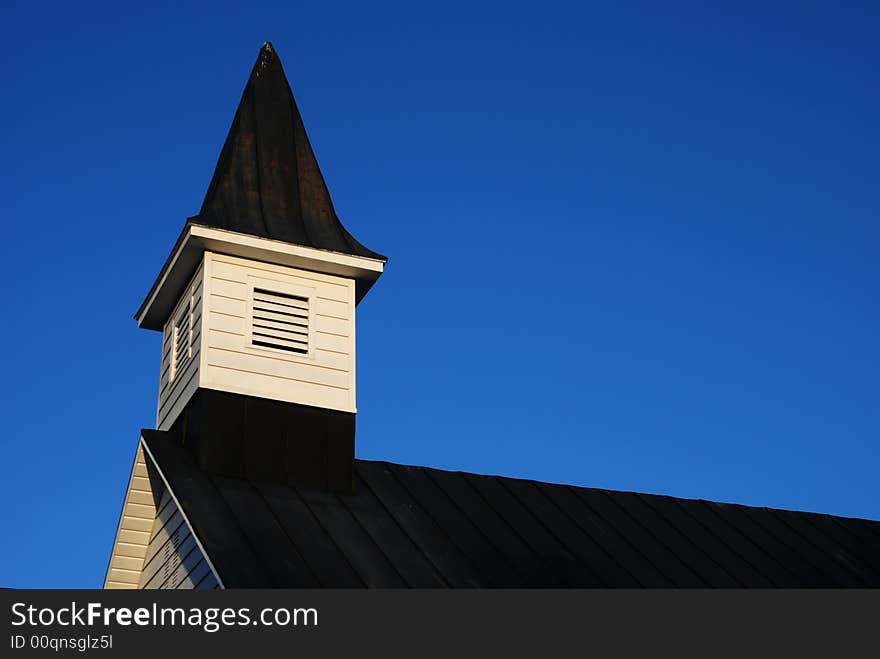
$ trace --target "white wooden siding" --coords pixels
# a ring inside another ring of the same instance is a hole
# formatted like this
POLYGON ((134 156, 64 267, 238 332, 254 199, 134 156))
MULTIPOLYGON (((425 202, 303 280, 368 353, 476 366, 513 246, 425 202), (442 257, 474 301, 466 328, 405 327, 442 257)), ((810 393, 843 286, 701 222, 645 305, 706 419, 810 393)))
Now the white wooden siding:
POLYGON ((163 335, 162 354, 160 372, 159 394, 156 425, 159 430, 168 430, 199 386, 199 374, 203 316, 202 304, 203 292, 203 268, 201 265, 185 290, 165 325, 163 335), (191 343, 190 349, 186 351, 187 358, 178 364, 174 362, 175 325, 180 314, 185 311, 187 305, 191 305, 190 321, 191 329, 187 338, 191 343))
POLYGON ((355 282, 351 279, 207 252, 204 258, 203 297, 201 305, 201 362, 198 376, 199 386, 214 389, 350 412, 356 412, 355 387, 355 282), (251 343, 251 302, 253 287, 308 296, 310 305, 308 353, 303 354, 267 347, 256 346, 251 343))
POLYGON ((149 452, 140 440, 137 450, 104 583, 104 589, 162 588, 166 589, 221 588, 218 579, 167 485, 163 475, 156 469, 149 452))
POLYGON ((111 589, 137 589, 141 570, 148 548, 151 528, 156 515, 156 509, 142 446, 139 444, 135 458, 105 581, 104 588, 111 589))

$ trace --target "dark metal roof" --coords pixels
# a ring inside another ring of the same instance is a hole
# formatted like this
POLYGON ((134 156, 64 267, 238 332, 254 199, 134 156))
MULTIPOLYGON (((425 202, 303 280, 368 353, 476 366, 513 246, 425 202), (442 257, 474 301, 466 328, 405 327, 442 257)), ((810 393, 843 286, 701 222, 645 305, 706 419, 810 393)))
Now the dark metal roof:
POLYGON ((167 432, 143 431, 145 441, 226 587, 739 587, 880 586, 880 522, 650 495, 587 488, 357 460, 355 494, 340 495, 290 486, 210 475, 198 469, 167 432))
POLYGON ((366 248, 347 231, 337 216, 279 58, 271 45, 267 42, 261 49, 244 91, 199 214, 190 220, 202 224, 296 244, 376 259, 386 260, 384 256, 366 248))

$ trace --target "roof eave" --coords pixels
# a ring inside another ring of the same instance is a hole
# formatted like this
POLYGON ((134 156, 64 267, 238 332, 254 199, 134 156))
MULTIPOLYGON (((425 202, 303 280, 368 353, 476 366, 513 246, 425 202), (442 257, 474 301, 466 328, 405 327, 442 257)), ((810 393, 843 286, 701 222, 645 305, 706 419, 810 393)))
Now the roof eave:
POLYGON ((146 297, 134 317, 139 327, 161 331, 182 290, 200 263, 204 252, 208 251, 351 278, 356 281, 356 304, 362 299, 383 272, 386 259, 375 259, 299 245, 199 224, 189 219, 146 297))

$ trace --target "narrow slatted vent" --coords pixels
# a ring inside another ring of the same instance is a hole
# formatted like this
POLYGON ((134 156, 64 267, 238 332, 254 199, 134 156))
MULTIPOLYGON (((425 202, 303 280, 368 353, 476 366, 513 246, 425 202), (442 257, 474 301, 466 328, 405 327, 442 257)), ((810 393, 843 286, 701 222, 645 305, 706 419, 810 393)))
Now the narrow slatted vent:
POLYGON ((192 348, 191 344, 192 334, 192 326, 191 301, 188 301, 175 320, 173 331, 173 346, 171 370, 171 382, 175 379, 176 375, 183 371, 192 354, 192 348))
POLYGON ((273 348, 306 355, 309 349, 309 298, 260 288, 254 288, 253 297, 252 328, 252 345, 273 348))

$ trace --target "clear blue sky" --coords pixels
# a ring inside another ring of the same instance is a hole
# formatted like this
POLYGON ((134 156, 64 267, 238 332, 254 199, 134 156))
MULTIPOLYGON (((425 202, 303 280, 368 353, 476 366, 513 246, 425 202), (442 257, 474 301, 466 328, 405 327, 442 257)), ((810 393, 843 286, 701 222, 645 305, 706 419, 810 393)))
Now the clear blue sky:
POLYGON ((0 205, 3 219, 4 357, 0 561, 0 586, 97 587, 102 580, 140 427, 154 426, 160 339, 131 320, 188 216, 197 212, 260 43, 271 39, 281 56, 338 212, 349 230, 369 247, 390 256, 389 268, 358 310, 358 457, 478 472, 880 519, 880 384, 880 263, 880 78, 880 6, 876 3, 688 3, 359 3, 66 3, 5 3, 0 20, 3 81, 0 205))

